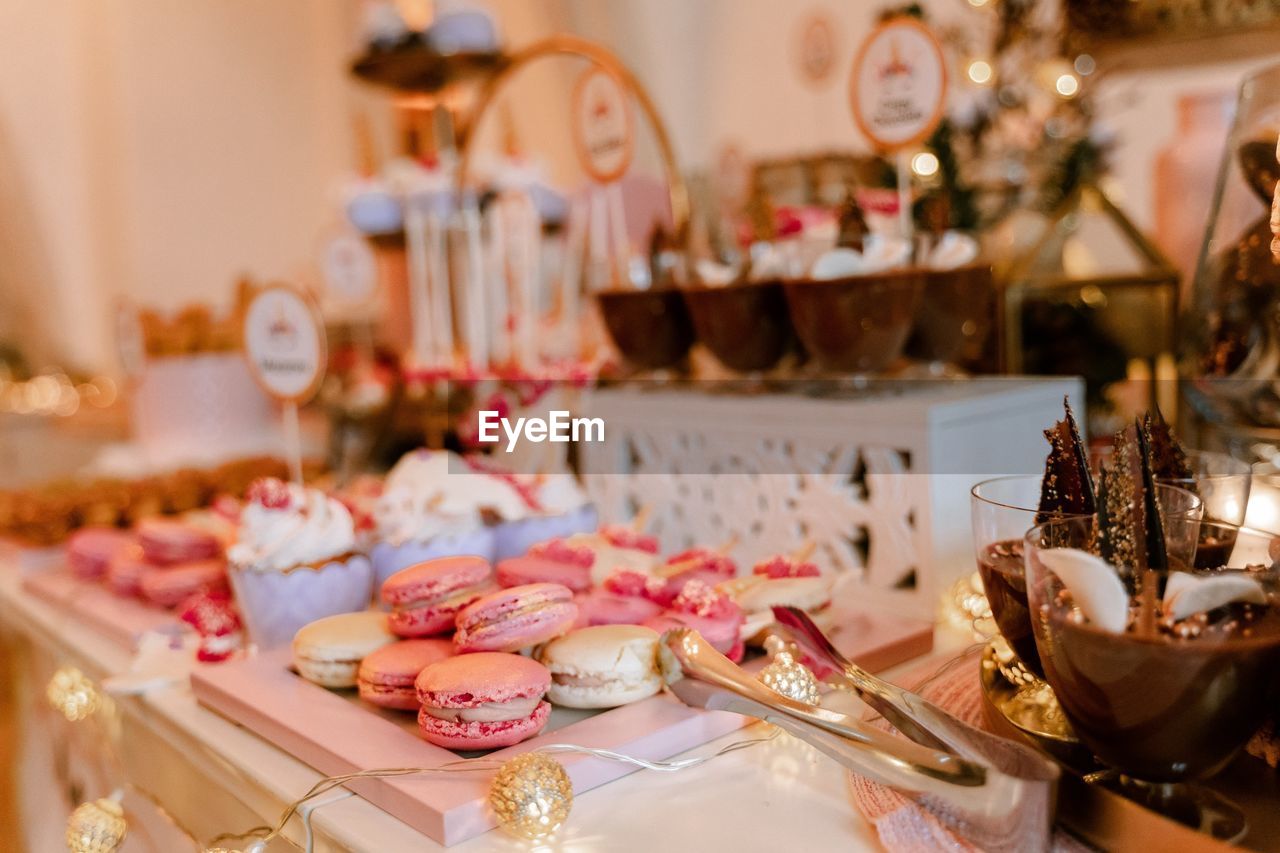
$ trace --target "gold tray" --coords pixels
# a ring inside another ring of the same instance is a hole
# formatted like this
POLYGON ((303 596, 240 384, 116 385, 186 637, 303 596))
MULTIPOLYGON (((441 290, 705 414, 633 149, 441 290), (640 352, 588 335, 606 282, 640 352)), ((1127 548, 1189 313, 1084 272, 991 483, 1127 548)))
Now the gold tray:
POLYGON ((1047 715, 1026 716, 1030 703, 1025 689, 1010 683, 1000 672, 994 640, 984 648, 980 668, 982 707, 987 726, 997 734, 1025 741, 1054 759, 1064 770, 1058 796, 1058 821, 1075 835, 1104 850, 1129 850, 1228 851, 1242 849, 1280 852, 1280 773, 1243 752, 1223 771, 1201 786, 1234 802, 1244 814, 1249 826, 1244 836, 1234 845, 1216 840, 1149 809, 1113 791, 1084 781, 1084 776, 1099 769, 1091 755, 1079 744, 1066 723, 1050 711, 1047 715))

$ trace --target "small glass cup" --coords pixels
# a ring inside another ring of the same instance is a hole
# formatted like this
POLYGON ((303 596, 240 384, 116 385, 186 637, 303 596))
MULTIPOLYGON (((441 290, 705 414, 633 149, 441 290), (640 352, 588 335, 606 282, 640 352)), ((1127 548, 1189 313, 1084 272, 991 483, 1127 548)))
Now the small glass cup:
MULTIPOLYGON (((1001 635, 1028 670, 1043 678, 1029 614, 1024 569, 1023 542, 1027 531, 1036 524, 1042 479, 1040 475, 997 477, 979 483, 971 489, 971 520, 977 565, 994 619, 1001 635)), ((1182 524, 1200 522, 1203 504, 1199 497, 1178 486, 1157 484, 1157 499, 1167 523, 1182 524)), ((1192 548, 1188 545, 1186 557, 1191 558, 1192 548)))
POLYGON ((1224 453, 1205 451, 1187 451, 1186 457, 1193 474, 1191 478, 1173 479, 1160 479, 1159 482, 1181 487, 1197 493, 1204 503, 1203 519, 1207 522, 1221 522, 1222 525, 1205 525, 1200 528, 1201 540, 1196 552, 1195 568, 1215 568, 1221 566, 1234 545, 1234 538, 1220 539, 1215 537, 1232 535, 1233 530, 1243 524, 1252 484, 1252 468, 1249 464, 1224 453))
MULTIPOLYGON (((1230 571, 1252 566, 1251 576, 1261 582, 1269 603, 1254 610, 1214 609, 1203 624, 1190 626, 1188 634, 1159 626, 1146 634, 1133 626, 1118 634, 1106 631, 1084 619, 1063 594, 1064 584, 1040 559, 1045 550, 1063 548, 1091 549, 1097 533, 1094 517, 1054 519, 1029 530, 1024 542, 1028 596, 1035 638, 1046 678, 1075 734, 1113 772, 1098 779, 1156 810, 1220 838, 1238 837, 1244 830, 1243 816, 1233 804, 1204 789, 1184 784, 1211 776, 1225 766, 1258 728, 1269 712, 1272 687, 1280 671, 1280 606, 1276 597, 1277 575, 1270 556, 1280 542, 1273 534, 1215 522, 1165 524, 1171 565, 1195 565, 1195 546, 1208 540, 1233 542, 1219 563, 1230 571)), ((1173 571, 1156 572, 1162 590, 1173 571)))

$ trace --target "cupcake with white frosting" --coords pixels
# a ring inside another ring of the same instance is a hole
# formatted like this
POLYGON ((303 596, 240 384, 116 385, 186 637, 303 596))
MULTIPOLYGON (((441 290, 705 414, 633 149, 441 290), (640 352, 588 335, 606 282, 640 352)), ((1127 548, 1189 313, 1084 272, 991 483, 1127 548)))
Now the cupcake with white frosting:
POLYGON ((502 559, 524 555, 534 544, 545 540, 593 531, 599 522, 595 508, 573 475, 566 473, 530 475, 507 475, 495 473, 491 476, 506 477, 520 493, 525 503, 525 511, 519 516, 502 518, 495 527, 495 559, 502 559))
POLYGON ((488 476, 473 473, 459 457, 449 452, 418 449, 403 456, 389 472, 374 510, 374 541, 370 553, 379 585, 397 571, 423 561, 440 557, 475 555, 491 561, 494 557, 494 530, 485 519, 526 512, 524 502, 512 487, 488 476))
POLYGON ((374 591, 371 561, 359 551, 352 516, 342 503, 320 491, 270 478, 252 484, 240 517, 236 544, 228 550, 231 583, 252 640, 263 649, 288 643, 299 628, 323 616, 366 609, 374 591))

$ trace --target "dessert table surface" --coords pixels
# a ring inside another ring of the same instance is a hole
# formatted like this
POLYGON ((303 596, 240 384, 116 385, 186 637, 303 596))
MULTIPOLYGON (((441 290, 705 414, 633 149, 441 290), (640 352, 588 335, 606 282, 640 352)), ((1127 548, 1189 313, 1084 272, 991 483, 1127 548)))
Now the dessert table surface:
MULTIPOLYGON (((65 779, 68 766, 74 771, 81 800, 106 795, 121 781, 120 765, 136 788, 126 792, 126 806, 132 819, 124 851, 181 850, 191 846, 182 830, 204 841, 219 833, 275 823, 283 809, 323 775, 198 703, 185 682, 115 699, 119 747, 108 754, 79 724, 68 724, 46 706, 43 687, 56 667, 71 663, 96 680, 128 670, 131 654, 24 592, 17 566, 0 563, 0 620, 5 652, 21 657, 18 726, 22 755, 17 783, 26 848, 34 853, 63 849, 64 818, 72 807, 65 779)), ((571 818, 553 843, 536 849, 574 851, 718 848, 743 850, 792 849, 859 851, 880 849, 873 828, 855 810, 844 770, 801 741, 785 735, 675 773, 640 771, 575 797, 571 818)), ((316 849, 369 851, 446 849, 356 795, 340 791, 321 797, 309 817, 316 849)), ((493 831, 447 849, 456 851, 527 850, 533 846, 493 831)), ((757 723, 680 756, 707 755, 735 741, 767 735, 769 727, 757 723)), ((307 829, 296 817, 271 851, 303 846, 307 829)), ((933 659, 949 658, 964 641, 940 629, 933 659)), ((899 670, 918 668, 927 657, 902 665, 899 670)))

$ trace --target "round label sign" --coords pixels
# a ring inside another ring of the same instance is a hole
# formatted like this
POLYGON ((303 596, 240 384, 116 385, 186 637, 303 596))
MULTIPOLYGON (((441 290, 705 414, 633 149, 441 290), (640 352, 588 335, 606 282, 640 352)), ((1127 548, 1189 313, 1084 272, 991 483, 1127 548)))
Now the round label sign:
POLYGON ((630 166, 634 151, 634 129, 629 105, 623 85, 614 75, 600 68, 593 68, 584 73, 575 87, 572 108, 573 139, 582 168, 594 179, 602 183, 613 182, 622 176, 630 166))
POLYGON ((801 25, 796 46, 796 56, 802 79, 815 86, 820 86, 829 80, 835 70, 837 50, 837 40, 835 27, 829 16, 823 12, 817 12, 808 17, 801 25))
POLYGON ((251 372, 260 385, 272 396, 286 402, 303 403, 318 390, 325 369, 326 349, 324 329, 318 313, 309 297, 299 289, 283 284, 273 284, 259 291, 252 299, 245 313, 244 324, 244 351, 251 372))
POLYGON ((121 365, 128 378, 137 378, 144 372, 146 361, 146 351, 145 334, 140 314, 136 306, 126 300, 121 300, 116 306, 115 327, 117 350, 121 365))
POLYGON ((918 144, 930 135, 942 117, 945 101, 947 79, 944 57, 940 44, 931 32, 916 19, 901 17, 884 22, 868 36, 855 59, 850 84, 850 92, 853 115, 860 130, 881 150, 893 151, 918 144))
POLYGON ((374 295, 377 279, 376 260, 372 251, 364 239, 356 233, 344 231, 332 237, 325 243, 320 260, 321 272, 326 285, 334 295, 343 300, 354 303, 363 303, 374 295))

